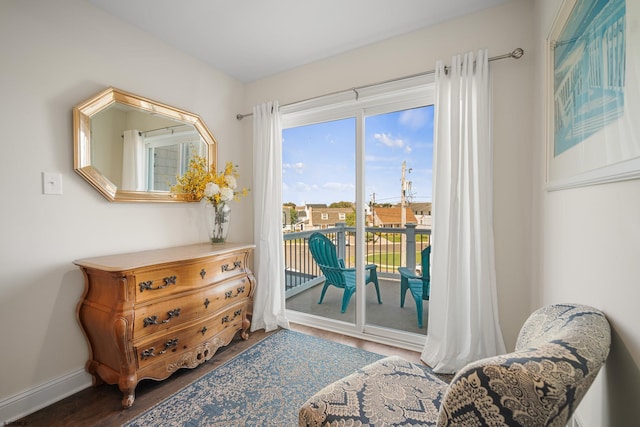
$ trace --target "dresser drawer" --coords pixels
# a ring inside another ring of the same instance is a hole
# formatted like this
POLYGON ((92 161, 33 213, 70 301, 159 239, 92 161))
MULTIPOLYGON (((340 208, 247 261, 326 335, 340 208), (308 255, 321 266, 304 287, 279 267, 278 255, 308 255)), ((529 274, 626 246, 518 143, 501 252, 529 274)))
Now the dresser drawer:
POLYGON ((156 269, 146 269, 135 272, 136 302, 139 303, 195 289, 239 275, 246 273, 245 258, 245 252, 227 254, 216 259, 199 262, 178 264, 156 269))
POLYGON ((250 281, 245 275, 219 283, 214 284, 205 289, 174 298, 170 298, 138 308, 135 312, 133 338, 137 339, 161 331, 179 326, 200 317, 210 316, 220 309, 250 296, 252 290, 250 281))
POLYGON ((138 368, 141 369, 158 362, 171 363, 181 358, 183 354, 195 351, 198 345, 219 334, 226 329, 236 330, 242 327, 243 319, 246 315, 247 303, 237 304, 213 316, 185 328, 179 328, 174 331, 169 331, 161 337, 156 339, 144 340, 134 345, 137 360, 138 368))

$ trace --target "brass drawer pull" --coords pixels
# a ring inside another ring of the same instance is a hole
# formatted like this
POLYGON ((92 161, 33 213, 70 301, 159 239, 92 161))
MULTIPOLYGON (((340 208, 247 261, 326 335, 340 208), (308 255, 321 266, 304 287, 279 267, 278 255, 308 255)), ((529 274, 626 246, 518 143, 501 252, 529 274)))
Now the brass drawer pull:
MULTIPOLYGON (((167 314, 167 319, 161 321, 160 323, 165 324, 163 323, 168 323, 172 318, 177 317, 180 315, 181 310, 180 308, 176 308, 176 309, 168 311, 167 314)), ((142 321, 144 322, 144 326, 142 327, 146 327, 152 325, 158 325, 158 316, 154 315, 152 316, 147 317, 142 321)))
POLYGON ((235 270, 242 267, 242 261, 236 260, 238 261, 234 261, 233 266, 234 267, 230 269, 229 264, 225 264, 221 266, 221 268, 222 272, 226 272, 235 270))
POLYGON ((148 281, 142 282, 139 284, 140 292, 143 292, 145 290, 157 290, 165 288, 170 285, 172 284, 176 284, 176 279, 178 278, 174 275, 175 276, 168 276, 164 278, 163 279, 163 285, 158 286, 154 288, 153 285, 153 281, 148 281))
POLYGON ((172 318, 180 316, 181 309, 179 308, 177 308, 168 312, 167 311, 168 318, 162 321, 162 323, 168 323, 172 318))
POLYGON ((238 296, 245 292, 245 286, 241 286, 236 289, 236 295, 233 295, 233 290, 229 290, 225 292, 225 299, 233 298, 238 296))
POLYGON ((146 327, 150 325, 156 325, 158 324, 157 320, 157 316, 153 315, 155 316, 150 316, 145 318, 144 321, 144 326, 142 327, 146 327))
POLYGON ((167 350, 172 347, 176 347, 178 343, 178 338, 168 340, 165 344, 165 348, 161 351, 160 350, 159 354, 162 354, 166 353, 167 350))
POLYGON ((242 309, 237 309, 239 310, 234 311, 232 319, 231 317, 230 319, 229 315, 222 317, 221 322, 222 324, 230 322, 236 318, 238 316, 242 314, 242 309))
POLYGON ((205 309, 206 307, 207 309, 210 304, 210 301, 207 297, 204 302, 205 309))
POLYGON ((208 330, 206 326, 203 326, 203 327, 200 331, 203 336, 204 336, 207 330, 208 330))
POLYGON ((155 357, 156 355, 154 352, 155 348, 153 347, 148 348, 150 349, 144 350, 140 353, 141 360, 145 360, 150 357, 155 357))
POLYGON ((206 275, 206 271, 203 267, 202 269, 199 274, 200 274, 200 275, 203 280, 206 275))

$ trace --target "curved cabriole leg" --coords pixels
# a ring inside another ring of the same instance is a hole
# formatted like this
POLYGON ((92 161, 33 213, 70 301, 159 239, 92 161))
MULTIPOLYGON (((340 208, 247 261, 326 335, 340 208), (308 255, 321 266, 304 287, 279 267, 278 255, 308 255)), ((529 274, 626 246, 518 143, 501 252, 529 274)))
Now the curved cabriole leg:
POLYGON ((130 408, 133 404, 135 399, 135 395, 132 390, 132 392, 128 393, 124 393, 122 401, 122 405, 124 409, 126 409, 130 408))
POLYGON ((242 324, 242 329, 240 335, 243 340, 247 340, 249 336, 248 332, 251 324, 246 315, 243 319, 242 324))
POLYGON ((133 405, 135 398, 135 388, 137 384, 137 376, 129 376, 120 379, 119 384, 119 389, 123 394, 122 405, 124 409, 129 408, 133 405))

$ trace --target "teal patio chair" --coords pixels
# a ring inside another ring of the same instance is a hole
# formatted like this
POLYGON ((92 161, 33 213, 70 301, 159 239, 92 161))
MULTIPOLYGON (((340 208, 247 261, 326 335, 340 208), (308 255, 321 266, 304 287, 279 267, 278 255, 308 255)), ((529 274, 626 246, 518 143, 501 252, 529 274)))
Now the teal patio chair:
MULTIPOLYGON (((318 304, 321 304, 323 300, 328 287, 332 285, 344 290, 342 301, 341 313, 345 313, 351 297, 356 289, 356 268, 346 268, 343 259, 337 257, 336 247, 325 235, 315 232, 309 237, 309 249, 316 263, 320 268, 325 277, 325 281, 318 304)), ((365 284, 374 283, 377 295, 378 303, 381 304, 380 292, 377 275, 377 267, 375 264, 366 265, 366 275, 365 284)))
POLYGON ((422 275, 420 276, 413 271, 406 267, 399 267, 398 270, 401 276, 400 302, 400 306, 404 307, 405 298, 407 290, 410 290, 416 304, 418 328, 423 328, 423 300, 429 300, 430 288, 430 263, 431 245, 421 250, 421 265, 422 275))

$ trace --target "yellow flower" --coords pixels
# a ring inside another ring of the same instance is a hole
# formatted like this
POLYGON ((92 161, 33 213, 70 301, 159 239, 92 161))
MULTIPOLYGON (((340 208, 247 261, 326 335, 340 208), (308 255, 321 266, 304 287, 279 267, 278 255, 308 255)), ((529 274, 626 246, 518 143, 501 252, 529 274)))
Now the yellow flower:
POLYGON ((242 197, 247 196, 249 190, 245 188, 236 191, 237 180, 239 177, 236 167, 232 162, 226 162, 224 170, 218 174, 214 165, 208 168, 206 164, 206 159, 201 156, 195 156, 190 160, 188 170, 181 176, 177 178, 177 184, 170 189, 174 193, 189 194, 193 200, 201 200, 203 197, 211 203, 215 205, 232 200, 238 200, 242 197))

